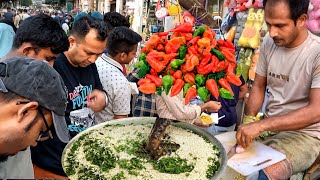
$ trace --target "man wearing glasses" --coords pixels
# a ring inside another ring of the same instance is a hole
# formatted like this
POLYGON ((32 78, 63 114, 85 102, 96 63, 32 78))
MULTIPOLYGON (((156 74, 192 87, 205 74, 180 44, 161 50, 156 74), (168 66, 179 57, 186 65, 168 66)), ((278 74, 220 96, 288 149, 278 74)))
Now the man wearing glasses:
MULTIPOLYGON (((67 97, 65 86, 61 77, 47 62, 41 61, 26 57, 13 57, 0 63, 0 150, 0 162, 5 161, 8 157, 16 154, 20 151, 24 150, 30 146, 36 146, 38 141, 42 141, 53 137, 50 126, 54 125, 56 136, 63 142, 67 143, 69 140, 69 136, 64 116, 64 112, 66 107, 67 97)), ((1 178, 6 178, 6 174, 0 174, 1 178)), ((0 166, 0 169, 5 170, 6 167, 0 166)))
MULTIPOLYGON (((10 52, 3 58, 0 61, 16 56, 25 56, 34 58, 38 60, 46 60, 51 65, 53 65, 53 60, 57 57, 59 53, 66 51, 69 47, 69 43, 68 38, 63 30, 59 24, 54 21, 51 17, 43 14, 38 14, 40 15, 33 16, 25 20, 24 21, 17 31, 13 42, 13 46, 10 52)), ((11 179, 16 178, 20 179, 23 178, 27 178, 29 179, 34 178, 34 174, 33 167, 31 159, 31 153, 29 148, 26 150, 20 152, 14 156, 10 156, 7 161, 0 162, 0 179, 6 178, 11 179)))

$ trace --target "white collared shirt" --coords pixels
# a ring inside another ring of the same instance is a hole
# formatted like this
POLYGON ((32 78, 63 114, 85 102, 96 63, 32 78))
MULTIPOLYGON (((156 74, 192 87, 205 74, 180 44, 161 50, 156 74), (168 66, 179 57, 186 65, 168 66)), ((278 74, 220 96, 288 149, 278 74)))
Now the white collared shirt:
POLYGON ((101 82, 105 91, 106 91, 108 96, 109 102, 104 110, 100 113, 96 113, 96 118, 95 116, 96 123, 99 123, 114 119, 114 115, 128 115, 130 112, 130 108, 131 88, 130 84, 126 77, 123 74, 123 68, 121 64, 109 57, 105 54, 97 59, 96 64, 101 82))

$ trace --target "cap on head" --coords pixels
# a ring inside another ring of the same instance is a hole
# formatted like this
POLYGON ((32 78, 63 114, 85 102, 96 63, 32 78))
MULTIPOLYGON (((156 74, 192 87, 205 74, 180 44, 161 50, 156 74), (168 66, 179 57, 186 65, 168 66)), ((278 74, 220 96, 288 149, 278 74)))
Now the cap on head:
POLYGON ((10 91, 18 95, 39 103, 39 105, 51 111, 53 115, 53 120, 57 136, 58 136, 61 141, 65 143, 69 141, 69 136, 66 123, 64 116, 66 107, 67 99, 67 90, 61 77, 46 61, 34 60, 36 59, 25 57, 13 57, 6 60, 0 63, 0 91, 5 92, 10 91))

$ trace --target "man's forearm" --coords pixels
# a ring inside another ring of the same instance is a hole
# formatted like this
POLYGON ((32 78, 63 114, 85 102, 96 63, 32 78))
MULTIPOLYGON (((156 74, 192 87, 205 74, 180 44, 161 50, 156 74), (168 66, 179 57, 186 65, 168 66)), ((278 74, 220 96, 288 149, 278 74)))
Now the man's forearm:
POLYGON ((298 130, 309 126, 316 123, 320 122, 320 113, 317 112, 317 108, 311 107, 312 106, 307 106, 302 108, 301 108, 286 114, 279 116, 272 117, 264 120, 260 122, 261 126, 264 131, 283 131, 298 130))
POLYGON ((265 89, 267 88, 263 87, 253 86, 250 93, 248 102, 245 109, 245 114, 248 115, 252 116, 256 116, 262 106, 264 100, 265 94, 265 89))

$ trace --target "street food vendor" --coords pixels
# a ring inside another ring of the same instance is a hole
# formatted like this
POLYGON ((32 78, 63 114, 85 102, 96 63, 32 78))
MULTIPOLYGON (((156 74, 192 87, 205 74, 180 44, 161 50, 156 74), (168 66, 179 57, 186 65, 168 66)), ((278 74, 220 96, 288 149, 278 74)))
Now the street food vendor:
POLYGON ((265 119, 240 126, 236 135, 237 143, 246 149, 259 134, 265 131, 279 132, 277 134, 266 138, 264 143, 285 154, 287 158, 286 159, 264 169, 259 172, 259 179, 288 179, 292 175, 304 171, 311 166, 319 155, 320 149, 320 113, 319 109, 320 103, 320 38, 308 31, 306 27, 307 13, 309 4, 309 0, 264 0, 265 20, 268 26, 270 36, 265 38, 260 50, 260 56, 257 68, 255 81, 253 85, 245 112, 245 120, 254 119, 262 106, 265 94, 265 90, 267 86, 270 92, 267 103, 265 113, 265 119))

